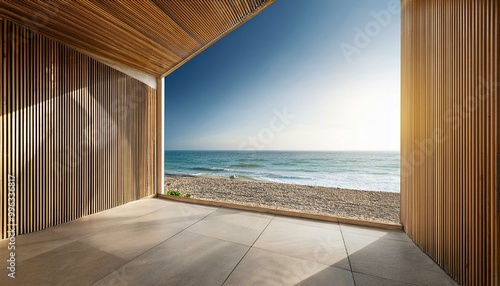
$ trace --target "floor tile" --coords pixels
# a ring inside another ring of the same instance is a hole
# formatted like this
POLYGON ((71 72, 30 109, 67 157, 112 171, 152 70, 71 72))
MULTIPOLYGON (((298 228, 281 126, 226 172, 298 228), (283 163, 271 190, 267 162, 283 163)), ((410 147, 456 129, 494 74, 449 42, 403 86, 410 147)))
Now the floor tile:
POLYGON ((357 286, 415 286, 415 284, 411 284, 398 281, 391 280, 369 275, 358 273, 354 273, 354 277, 356 285, 357 286))
POLYGON ((407 235, 407 234, 402 231, 391 230, 387 230, 378 228, 358 226, 345 224, 340 223, 340 227, 343 232, 346 232, 370 236, 403 241, 408 242, 413 242, 407 235))
POLYGON ((255 243, 254 247, 265 250, 307 260, 346 269, 350 269, 346 251, 341 232, 336 230, 286 222, 278 220, 273 220, 255 243))
POLYGON ((229 275, 250 247, 183 231, 122 267, 94 285, 114 285, 120 283, 127 285, 205 285, 221 285, 229 275))
POLYGON ((201 221, 186 229, 187 231, 224 240, 251 246, 269 223, 273 217, 272 215, 262 214, 221 208, 211 214, 201 221))
POLYGON ((387 239, 351 233, 344 233, 344 237, 349 255, 352 269, 355 272, 376 276, 392 280, 420 285, 446 285, 447 281, 451 285, 455 285, 453 280, 436 264, 414 244, 391 239, 387 239))
POLYGON ((0 285, 89 285, 108 275, 111 272, 125 264, 126 260, 120 258, 80 242, 74 242, 67 245, 45 253, 24 261, 19 262, 16 266, 16 279, 7 278, 7 269, 0 271, 0 285))
POLYGON ((151 227, 166 225, 172 227, 184 229, 204 218, 211 213, 217 210, 217 208, 209 207, 200 207, 195 205, 185 204, 175 204, 169 206, 125 222, 125 224, 132 224, 151 227))
POLYGON ((282 221, 292 223, 300 224, 309 226, 325 228, 330 229, 340 230, 339 224, 334 222, 319 221, 315 220, 298 218, 291 217, 277 216, 273 219, 275 220, 282 221))
MULTIPOLYGON (((68 244, 77 240, 79 238, 77 237, 69 235, 64 235, 56 231, 52 228, 49 228, 28 234, 16 236, 15 245, 16 260, 21 261, 28 259, 68 244)), ((7 247, 8 240, 2 240, 0 243, 0 258, 7 257, 10 252, 7 247)))
POLYGON ((224 284, 224 286, 257 285, 317 285, 344 286, 355 285, 350 271, 345 270, 309 261, 291 257, 258 249, 252 248, 245 256, 241 262, 224 284))
POLYGON ((126 219, 135 218, 169 206, 175 205, 173 202, 161 199, 152 198, 154 199, 146 199, 134 201, 125 204, 114 208, 91 215, 97 217, 108 217, 109 214, 112 218, 117 218, 126 219))
POLYGON ((78 241, 100 250, 114 255, 123 259, 130 260, 140 255, 161 243, 167 239, 182 231, 180 228, 174 228, 162 225, 155 227, 144 227, 143 225, 135 224, 123 224, 99 233, 91 235, 78 241))
POLYGON ((54 226, 49 229, 52 231, 58 233, 63 236, 70 236, 79 239, 92 234, 100 232, 113 227, 128 220, 121 217, 113 217, 110 215, 105 217, 101 216, 90 215, 85 217, 80 218, 73 221, 54 226))

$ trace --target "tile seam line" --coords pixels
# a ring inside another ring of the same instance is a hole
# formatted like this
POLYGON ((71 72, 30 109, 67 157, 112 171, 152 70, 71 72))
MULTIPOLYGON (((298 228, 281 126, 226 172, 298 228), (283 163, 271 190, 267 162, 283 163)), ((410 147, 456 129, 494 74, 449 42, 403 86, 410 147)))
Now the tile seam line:
MULTIPOLYGON (((43 252, 27 259, 21 261, 27 261, 34 258, 49 252, 59 249, 75 242, 78 242, 93 235, 97 234, 101 232, 110 230, 111 229, 122 225, 128 221, 130 221, 135 219, 137 218, 122 218, 124 219, 120 219, 119 224, 110 226, 98 231, 84 235, 77 239, 68 242, 48 251, 43 252)), ((70 221, 50 227, 48 227, 39 231, 34 232, 26 234, 27 235, 36 234, 40 232, 40 231, 49 230, 54 227, 58 226, 62 226, 65 224, 69 224, 73 222, 75 222, 79 219, 75 219, 77 220, 70 221)), ((66 238, 71 238, 71 235, 62 234, 66 238)), ((154 210, 150 213, 155 212, 154 210)), ((84 218, 89 216, 84 216, 86 217, 81 217, 84 218)), ((107 209, 110 210, 112 209, 107 209)))
POLYGON ((89 285, 94 285, 100 281, 111 275, 116 271, 122 268, 134 260, 143 255, 147 252, 158 246, 160 244, 168 240, 173 237, 177 236, 179 233, 183 232, 183 229, 180 229, 177 233, 159 243, 153 246, 145 251, 130 259, 126 261, 120 266, 112 270, 107 274, 106 274, 91 284, 89 285))
POLYGON ((256 239, 254 241, 252 244, 245 253, 235 266, 228 275, 221 285, 222 286, 226 283, 229 278, 233 273, 237 267, 238 267, 241 262, 246 256, 250 250, 254 247, 254 245, 257 241, 262 235, 268 227, 272 221, 276 218, 276 215, 273 215, 272 217, 256 239))
POLYGON ((180 231, 166 239, 158 243, 131 259, 126 262, 121 266, 113 270, 109 273, 91 284, 89 285, 94 285, 100 281, 111 275, 114 272, 122 268, 134 260, 138 258, 148 252, 157 247, 161 244, 177 236, 188 228, 209 216, 212 212, 211 212, 204 216, 204 217, 185 228, 180 228, 179 227, 180 231))
POLYGON ((344 235, 343 233, 341 224, 339 222, 339 227, 342 238, 342 242, 343 240, 345 250, 349 264, 350 270, 351 275, 353 280, 354 286, 356 286, 356 281, 354 275, 353 268, 351 262, 349 253, 347 247, 344 235))
POLYGON ((296 259, 308 262, 310 262, 327 267, 339 269, 348 271, 352 271, 349 269, 348 269, 332 265, 331 265, 316 261, 313 261, 309 259, 306 259, 288 255, 286 254, 276 252, 261 248, 257 247, 252 247, 252 248, 269 253, 278 255, 285 256, 289 258, 296 259))
POLYGON ((222 238, 214 237, 207 235, 198 233, 184 229, 183 231, 187 232, 188 233, 204 237, 211 239, 217 240, 219 241, 233 244, 246 247, 253 247, 250 245, 244 244, 240 242, 236 242, 223 239, 222 238))
MULTIPOLYGON (((318 261, 314 261, 310 259, 302 258, 285 254, 267 249, 252 245, 253 248, 261 250, 266 252, 285 256, 291 258, 298 259, 318 264, 328 267, 331 267, 350 271, 350 269, 346 269, 341 267, 336 266, 323 263, 318 261)), ((340 229, 326 228, 316 227, 323 230, 325 230, 339 232, 340 232, 340 229)), ((304 226, 315 228, 314 226, 304 225, 299 224, 297 225, 304 226)), ((292 222, 288 222, 286 223, 294 224, 296 224, 292 222)), ((275 221, 282 222, 284 221, 277 220, 275 221)), ((342 238, 343 243, 344 239, 341 233, 342 238)), ((344 248, 345 246, 345 242, 344 244, 344 248)))

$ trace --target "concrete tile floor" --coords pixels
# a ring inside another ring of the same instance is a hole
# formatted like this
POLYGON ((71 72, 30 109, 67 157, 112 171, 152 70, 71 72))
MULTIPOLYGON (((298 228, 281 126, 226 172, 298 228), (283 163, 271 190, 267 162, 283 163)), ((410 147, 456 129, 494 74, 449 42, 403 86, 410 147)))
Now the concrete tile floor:
POLYGON ((7 276, 6 261, 8 253, 6 240, 0 241, 0 256, 3 265, 0 269, 0 285, 238 285, 358 285, 457 285, 446 273, 427 256, 402 232, 299 219, 220 208, 187 204, 158 199, 149 199, 135 202, 38 232, 16 237, 16 280, 7 276))

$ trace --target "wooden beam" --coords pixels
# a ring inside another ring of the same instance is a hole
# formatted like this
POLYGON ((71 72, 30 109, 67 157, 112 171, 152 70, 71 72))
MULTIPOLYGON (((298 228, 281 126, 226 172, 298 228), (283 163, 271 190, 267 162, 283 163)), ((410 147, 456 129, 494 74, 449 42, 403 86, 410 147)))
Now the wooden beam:
POLYGON ((155 190, 156 194, 162 194, 163 192, 164 177, 163 164, 163 116, 164 118, 163 111, 164 100, 163 82, 164 82, 163 78, 157 79, 156 100, 156 138, 155 142, 156 146, 155 167, 156 180, 155 182, 156 186, 155 190))

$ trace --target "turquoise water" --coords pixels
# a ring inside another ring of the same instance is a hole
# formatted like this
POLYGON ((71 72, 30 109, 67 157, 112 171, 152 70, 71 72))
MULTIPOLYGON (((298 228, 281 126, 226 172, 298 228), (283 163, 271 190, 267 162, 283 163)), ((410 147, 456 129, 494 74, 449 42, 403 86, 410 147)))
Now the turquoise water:
POLYGON ((346 152, 260 151, 165 151, 165 174, 175 176, 221 176, 226 177, 235 176, 275 182, 317 186, 335 187, 364 190, 376 191, 399 192, 400 186, 400 152, 346 152))

